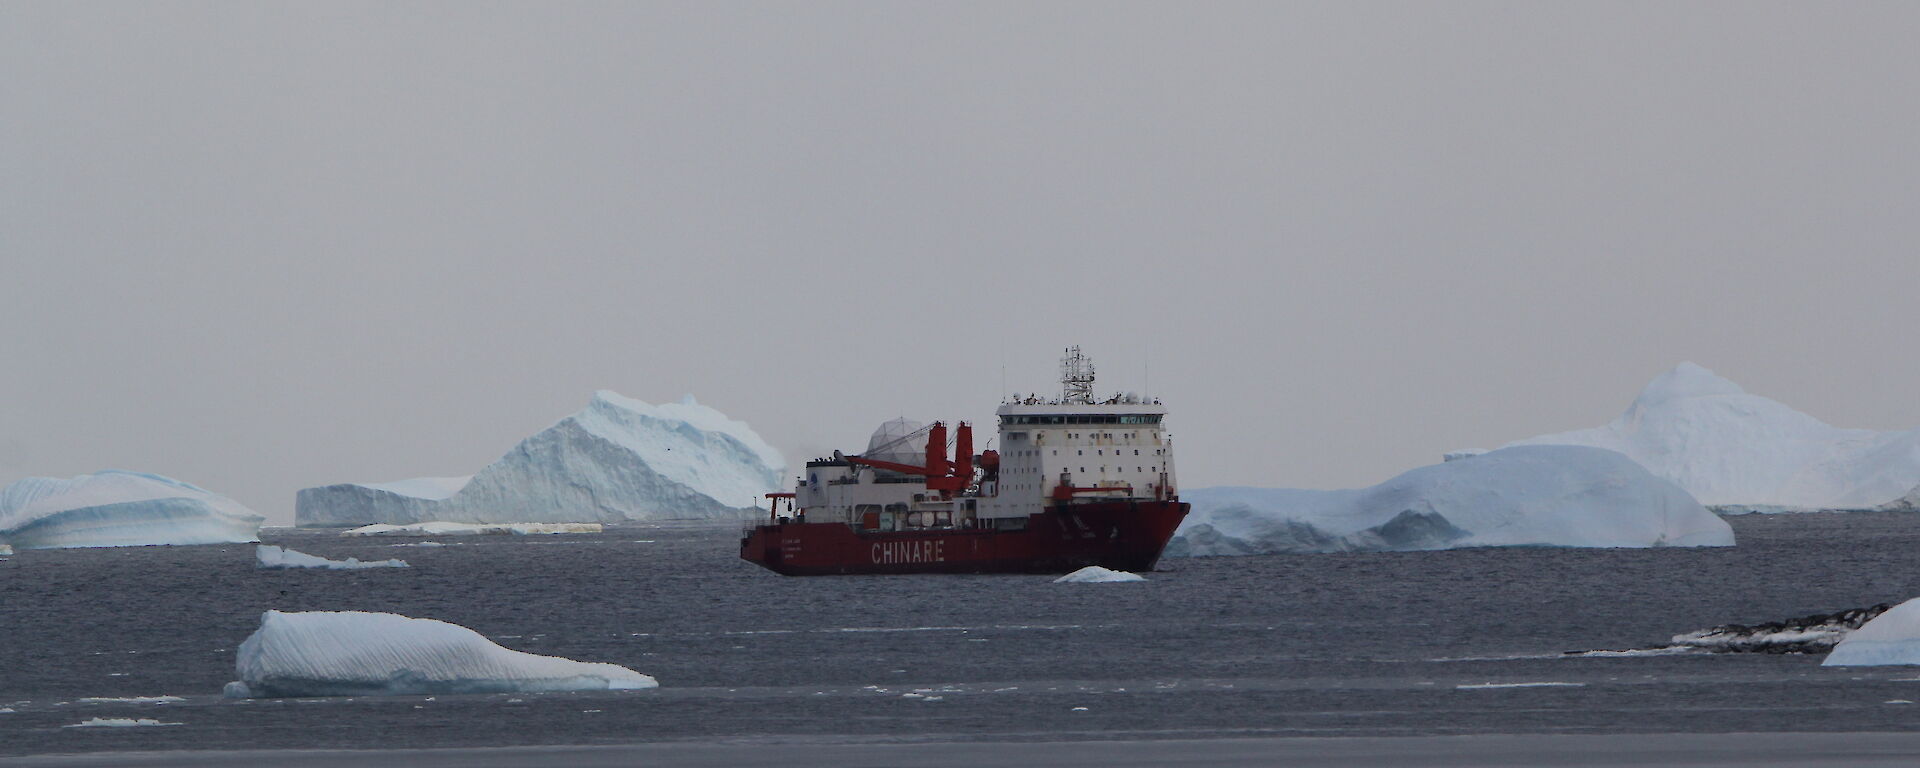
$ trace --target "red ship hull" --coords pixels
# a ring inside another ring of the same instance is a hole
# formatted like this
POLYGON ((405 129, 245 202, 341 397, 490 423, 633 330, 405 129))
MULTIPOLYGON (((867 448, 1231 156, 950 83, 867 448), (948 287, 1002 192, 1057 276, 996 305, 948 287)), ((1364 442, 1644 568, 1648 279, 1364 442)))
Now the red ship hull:
POLYGON ((1177 501, 1111 501, 1056 506, 1029 516, 1024 530, 942 529, 894 531, 860 531, 840 522, 793 522, 759 525, 741 539, 741 558, 786 575, 941 573, 1063 573, 1092 565, 1127 571, 1150 571, 1190 507, 1177 501))

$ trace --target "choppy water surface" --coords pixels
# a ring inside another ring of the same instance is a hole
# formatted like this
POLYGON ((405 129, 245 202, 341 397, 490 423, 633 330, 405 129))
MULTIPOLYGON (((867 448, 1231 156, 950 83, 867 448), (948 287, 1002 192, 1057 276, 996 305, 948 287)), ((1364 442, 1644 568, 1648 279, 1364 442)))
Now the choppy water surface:
POLYGON ((117 750, 326 747, 409 747, 757 740, 828 736, 852 740, 1181 738, 1267 735, 1920 730, 1920 699, 1920 669, 1821 669, 1818 657, 1695 654, 1564 659, 1563 650, 1658 645, 1674 634, 1722 623, 1764 621, 1920 596, 1920 516, 1853 513, 1734 518, 1738 548, 1639 550, 1507 549, 1167 560, 1148 583, 1056 585, 1039 576, 781 577, 737 560, 734 526, 634 526, 591 536, 441 538, 448 548, 392 547, 415 539, 359 539, 318 532, 268 530, 266 540, 327 557, 407 558, 414 568, 359 571, 256 571, 251 545, 23 552, 0 564, 0 754, 117 750), (235 701, 218 698, 238 646, 266 610, 382 610, 464 624, 513 649, 621 664, 658 677, 663 688, 637 692, 235 701), (147 718, 179 726, 64 728, 93 718, 147 718), (81 701, 167 695, 182 702, 81 701))

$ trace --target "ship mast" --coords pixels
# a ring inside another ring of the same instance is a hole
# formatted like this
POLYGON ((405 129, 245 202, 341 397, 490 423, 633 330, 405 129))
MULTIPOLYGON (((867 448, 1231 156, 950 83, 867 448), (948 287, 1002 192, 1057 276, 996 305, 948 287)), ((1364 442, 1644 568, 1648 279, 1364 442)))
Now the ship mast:
POLYGON ((1062 402, 1069 404, 1091 404, 1093 400, 1093 385, 1095 377, 1095 369, 1089 358, 1083 355, 1079 346, 1075 345, 1065 350, 1061 363, 1061 382, 1063 387, 1062 402))

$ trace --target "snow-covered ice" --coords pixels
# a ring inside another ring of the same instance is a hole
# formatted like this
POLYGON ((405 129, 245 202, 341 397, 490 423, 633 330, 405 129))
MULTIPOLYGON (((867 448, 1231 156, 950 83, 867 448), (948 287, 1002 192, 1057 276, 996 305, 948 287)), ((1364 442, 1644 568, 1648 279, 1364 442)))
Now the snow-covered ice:
POLYGON ((397 559, 374 561, 364 561, 351 557, 343 561, 333 560, 296 551, 285 547, 262 544, 255 549, 259 569, 315 569, 352 570, 378 568, 409 568, 405 561, 397 559))
POLYGON ((376 524, 359 527, 342 532, 346 536, 415 536, 432 535, 447 536, 470 535, 544 535, 582 533, 601 533, 605 528, 599 523, 519 523, 483 524, 440 522, 426 522, 402 525, 376 524))
POLYGON ((1733 546, 1733 529, 1674 484, 1656 477, 1620 453, 1582 446, 1523 446, 1414 469, 1371 488, 1329 491, 1228 487, 1191 490, 1182 495, 1194 508, 1167 549, 1169 555, 1230 555, 1290 552, 1421 550, 1481 546, 1647 547, 1652 546, 1733 546))
POLYGON ((66 728, 107 727, 139 727, 178 726, 183 724, 176 722, 166 722, 145 718, 91 718, 82 722, 65 726, 66 728))
POLYGON ((1802 509, 1864 509, 1886 504, 1920 485, 1920 429, 1893 431, 1836 428, 1769 398, 1745 392, 1740 386, 1700 366, 1684 363, 1651 381, 1621 416, 1602 427, 1529 438, 1510 445, 1584 445, 1622 452, 1661 478, 1674 481, 1705 505, 1755 507, 1757 512, 1802 509))
POLYGON ((148 697, 85 697, 75 700, 75 703, 84 704, 165 704, 186 701, 183 697, 167 695, 148 697))
POLYGON ((233 543, 257 541, 262 517, 237 502, 188 483, 158 475, 114 470, 69 478, 27 477, 0 489, 0 543, 23 549, 233 543))
POLYGON ((468 628, 445 622, 386 613, 266 611, 260 627, 237 649, 236 668, 239 680, 228 684, 225 693, 231 698, 407 694, 482 693, 657 688, 654 678, 614 664, 584 662, 505 649, 468 628))
POLYGON ((308 527, 339 527, 378 523, 441 521, 481 523, 657 520, 676 518, 730 518, 748 512, 783 483, 785 460, 747 425, 688 398, 679 403, 654 405, 600 390, 586 408, 529 437, 471 478, 422 478, 385 483, 350 483, 303 489, 296 497, 296 523, 308 527))
POLYGON ((1145 582, 1145 578, 1133 573, 1109 569, 1099 566, 1088 566, 1055 579, 1053 583, 1102 583, 1145 582))
POLYGON ((1859 666, 1920 665, 1920 597, 1899 604, 1879 615, 1845 636, 1823 662, 1823 666, 1859 666))

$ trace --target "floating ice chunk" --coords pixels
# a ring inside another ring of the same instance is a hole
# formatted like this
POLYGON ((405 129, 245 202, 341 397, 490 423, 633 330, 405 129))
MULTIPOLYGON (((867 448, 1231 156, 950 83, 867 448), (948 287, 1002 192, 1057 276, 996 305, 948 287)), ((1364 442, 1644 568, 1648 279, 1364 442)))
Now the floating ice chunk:
POLYGON ((1746 506, 1760 511, 1802 509, 1866 509, 1897 499, 1920 484, 1920 429, 1893 431, 1836 428, 1774 400, 1745 392, 1740 386, 1694 363, 1683 363, 1649 383, 1621 416, 1601 427, 1529 438, 1509 445, 1584 445, 1621 452, 1660 477, 1675 482, 1707 506, 1746 506))
POLYGON ((163 704, 186 701, 183 697, 167 695, 151 697, 87 697, 76 699, 74 703, 85 704, 163 704))
POLYGON ((1585 683, 1547 681, 1537 682, 1491 683, 1455 685, 1455 690, 1481 690, 1504 689, 1561 687, 1584 687, 1585 683))
POLYGON ((483 524, 440 522, 426 522, 402 525, 375 524, 344 531, 341 535, 352 536, 487 535, 536 535, 582 533, 600 533, 605 529, 600 523, 521 523, 483 524))
POLYGON ((1920 665, 1920 598, 1915 598, 1892 607, 1845 636, 1823 662, 1823 666, 1859 666, 1920 665))
POLYGON ((580 520, 611 522, 673 518, 734 518, 750 512, 766 492, 778 490, 785 478, 783 457, 745 424, 691 400, 655 406, 603 390, 595 394, 586 408, 529 437, 471 478, 422 478, 389 483, 346 483, 300 490, 296 499, 296 522, 308 527, 437 521, 500 523, 522 520, 557 522, 580 520))
POLYGON ((164 722, 152 719, 142 718, 92 718, 80 723, 64 726, 64 728, 109 727, 142 727, 165 726, 178 726, 183 724, 176 722, 164 722))
POLYGON ((1481 546, 1647 547, 1654 546, 1733 546, 1733 529, 1673 483, 1658 478, 1620 453, 1583 446, 1541 445, 1500 449, 1473 457, 1414 469, 1371 488, 1328 491, 1226 487, 1191 490, 1182 495, 1194 508, 1167 549, 1169 555, 1231 555, 1294 552, 1429 550, 1481 546))
POLYGON ((403 543, 388 545, 394 547, 440 548, 450 546, 449 544, 433 541, 426 541, 414 543, 403 543))
POLYGON ((241 644, 235 661, 239 680, 228 684, 225 693, 230 698, 402 694, 491 693, 654 688, 658 684, 652 677, 612 664, 584 662, 505 649, 468 628, 436 620, 411 618, 390 613, 266 611, 260 628, 241 644))
POLYGON ((1145 578, 1133 573, 1108 569, 1100 566, 1089 566, 1055 579, 1053 583, 1102 583, 1145 582, 1145 578))
POLYGON ((409 568, 405 561, 397 559, 374 561, 364 561, 351 557, 343 561, 338 561, 303 553, 279 546, 269 545, 260 545, 255 549, 259 569, 316 569, 351 570, 377 568, 409 568))
POLYGON ((256 541, 263 517, 232 500, 193 485, 162 476, 114 470, 65 479, 30 476, 0 489, 0 542, 23 549, 233 543, 256 541))
POLYGON ((9 544, 0 543, 0 556, 10 556, 14 554, 13 548, 9 544))

